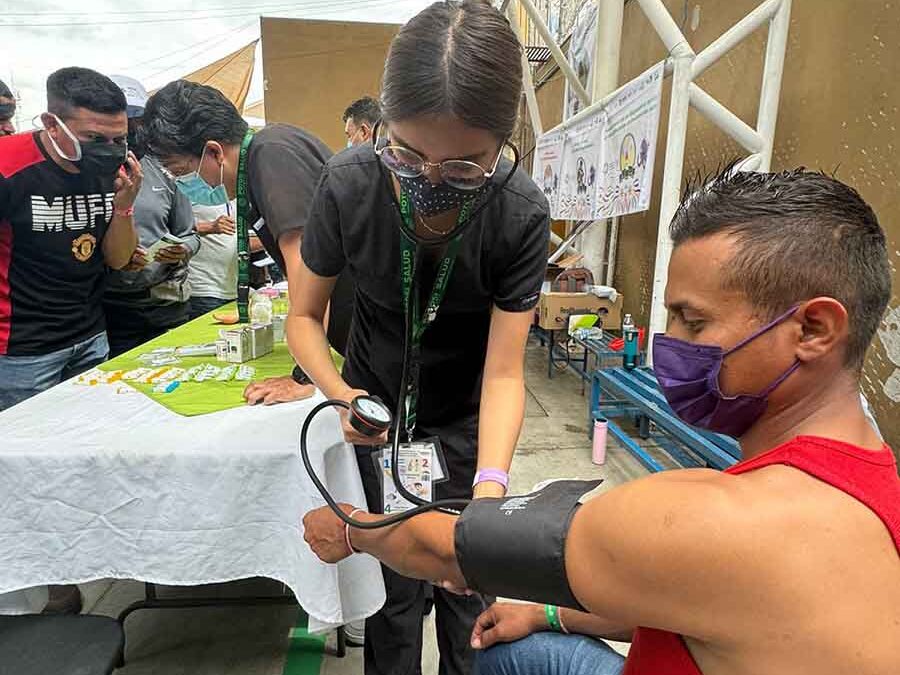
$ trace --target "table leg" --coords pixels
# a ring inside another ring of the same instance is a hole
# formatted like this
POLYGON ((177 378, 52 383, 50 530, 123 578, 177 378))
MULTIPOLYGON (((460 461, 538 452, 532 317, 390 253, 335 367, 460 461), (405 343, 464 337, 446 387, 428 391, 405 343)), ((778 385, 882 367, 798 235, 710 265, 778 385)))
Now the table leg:
POLYGON ((554 330, 549 328, 548 333, 548 379, 552 379, 553 373, 553 361, 554 339, 554 330))

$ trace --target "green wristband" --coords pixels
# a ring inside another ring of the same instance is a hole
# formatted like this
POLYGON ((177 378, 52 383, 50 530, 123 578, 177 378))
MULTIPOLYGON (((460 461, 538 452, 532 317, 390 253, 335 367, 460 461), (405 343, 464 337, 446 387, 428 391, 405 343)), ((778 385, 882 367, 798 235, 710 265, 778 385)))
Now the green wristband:
POLYGON ((558 606, 547 604, 545 607, 545 613, 548 625, 554 632, 562 632, 562 626, 560 620, 558 606))

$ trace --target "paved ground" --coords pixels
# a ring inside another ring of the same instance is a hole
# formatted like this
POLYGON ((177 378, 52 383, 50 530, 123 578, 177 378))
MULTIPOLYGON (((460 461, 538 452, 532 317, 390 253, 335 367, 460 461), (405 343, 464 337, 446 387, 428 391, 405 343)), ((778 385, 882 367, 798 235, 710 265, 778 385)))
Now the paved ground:
MULTIPOLYGON (((234 609, 220 608, 137 612, 127 623, 127 663, 118 675, 282 675, 289 632, 296 622, 297 610, 291 607, 234 609)), ((534 345, 529 349, 527 378, 528 396, 526 420, 512 472, 512 492, 525 492, 542 479, 567 477, 584 478, 605 477, 605 489, 645 474, 637 462, 611 441, 606 465, 599 467, 591 464, 585 400, 577 376, 560 371, 549 381, 546 371, 546 351, 534 345)), ((85 587, 86 609, 91 612, 113 615, 141 596, 141 586, 134 582, 91 583, 85 587)), ((321 669, 322 675, 362 675, 361 650, 351 650, 345 659, 324 658, 321 669)), ((277 589, 277 585, 267 581, 251 581, 203 590, 226 594, 253 592, 266 593, 277 589)), ((423 656, 423 674, 432 675, 438 671, 433 624, 430 620, 425 627, 425 652, 423 656)), ((163 589, 162 594, 186 592, 178 589, 163 589)))

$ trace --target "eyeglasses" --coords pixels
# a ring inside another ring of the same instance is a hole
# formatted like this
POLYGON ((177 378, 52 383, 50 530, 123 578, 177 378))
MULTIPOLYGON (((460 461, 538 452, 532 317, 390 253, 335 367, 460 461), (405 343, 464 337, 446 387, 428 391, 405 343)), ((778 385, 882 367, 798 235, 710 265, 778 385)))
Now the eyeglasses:
POLYGON ((480 188, 495 174, 502 152, 501 147, 490 171, 486 171, 477 163, 465 160, 452 159, 437 163, 426 162, 419 154, 403 146, 391 145, 387 138, 379 138, 375 145, 375 152, 385 167, 398 176, 405 178, 415 178, 421 176, 430 168, 438 168, 443 182, 452 187, 468 191, 480 188))

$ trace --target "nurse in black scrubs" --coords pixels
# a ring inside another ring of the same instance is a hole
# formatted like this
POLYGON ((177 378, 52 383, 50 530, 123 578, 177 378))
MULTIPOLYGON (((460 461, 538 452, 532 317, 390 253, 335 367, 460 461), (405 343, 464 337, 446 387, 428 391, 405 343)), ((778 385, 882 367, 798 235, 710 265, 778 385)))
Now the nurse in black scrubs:
MULTIPOLYGON (((507 155, 520 103, 522 77, 520 44, 505 18, 485 0, 434 3, 404 26, 393 42, 385 66, 381 101, 384 118, 374 141, 337 154, 324 169, 302 242, 303 265, 288 324, 289 345, 297 361, 327 397, 349 401, 363 392, 381 397, 394 411, 399 394, 405 337, 405 302, 417 307, 413 359, 419 373, 410 394, 414 402, 401 432, 404 442, 410 429, 415 439, 438 437, 449 480, 435 485, 433 498, 501 496, 525 412, 524 349, 544 275, 548 251, 549 219, 545 196, 507 155), (342 374, 333 366, 323 325, 334 281, 347 266, 357 282, 354 315, 342 374), (413 284, 403 273, 414 260, 417 281, 413 284), (400 235, 404 227, 421 241, 400 235), (457 236, 447 236, 470 220, 457 236)), ((387 603, 366 625, 365 668, 366 675, 418 675, 421 671, 422 622, 427 586, 384 569, 387 603)), ((463 675, 471 670, 470 631, 482 607, 481 600, 433 589, 442 674, 463 675)), ((370 511, 383 512, 382 477, 375 461, 388 436, 372 439, 360 435, 344 421, 345 438, 355 446, 370 511)))

